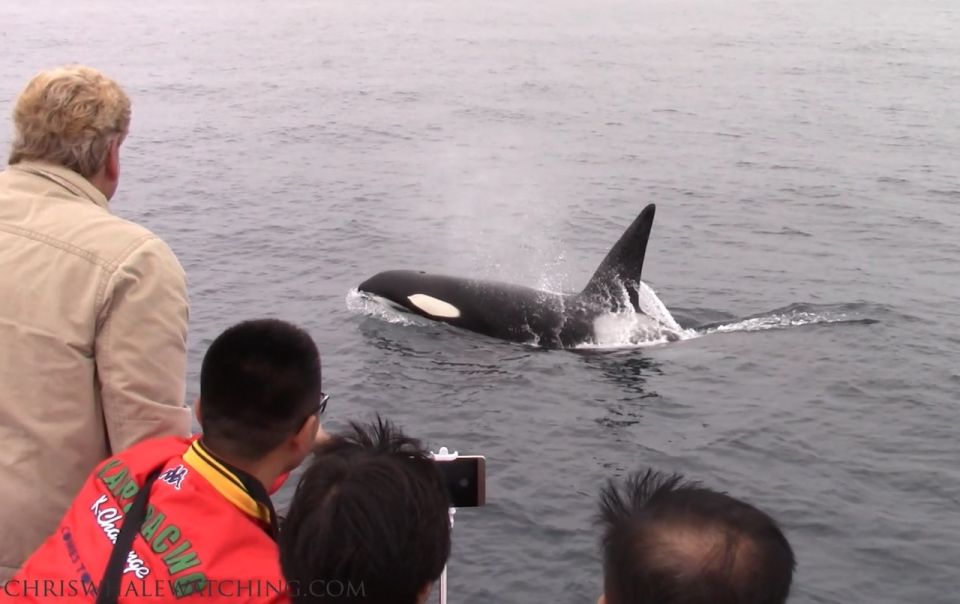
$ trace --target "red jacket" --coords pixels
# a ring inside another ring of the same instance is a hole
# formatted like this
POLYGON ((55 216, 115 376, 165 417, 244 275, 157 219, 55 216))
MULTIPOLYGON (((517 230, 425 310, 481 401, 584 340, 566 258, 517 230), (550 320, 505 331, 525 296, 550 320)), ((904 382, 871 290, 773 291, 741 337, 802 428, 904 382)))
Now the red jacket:
POLYGON ((276 523, 271 523, 272 507, 265 495, 258 500, 244 485, 255 479, 215 458, 199 441, 180 438, 161 438, 142 442, 101 463, 88 478, 56 530, 26 562, 13 579, 0 588, 0 600, 15 599, 22 602, 95 602, 96 592, 125 515, 146 477, 160 466, 162 471, 150 490, 145 519, 125 563, 118 602, 227 601, 231 602, 288 603, 280 567, 278 549, 273 536, 276 523))

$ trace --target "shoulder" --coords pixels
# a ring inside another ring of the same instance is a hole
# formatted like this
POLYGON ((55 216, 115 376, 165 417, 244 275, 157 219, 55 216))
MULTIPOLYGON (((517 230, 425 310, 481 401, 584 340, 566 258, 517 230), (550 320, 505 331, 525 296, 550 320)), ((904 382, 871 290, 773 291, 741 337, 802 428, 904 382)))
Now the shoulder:
POLYGON ((115 229, 118 236, 115 247, 110 251, 114 266, 118 268, 146 264, 156 265, 183 274, 183 269, 177 257, 169 245, 160 237, 145 227, 127 220, 107 213, 104 217, 117 221, 111 229, 115 229))
POLYGON ((39 172, 50 173, 51 179, 20 169, 8 169, 0 173, 0 199, 3 203, 0 213, 0 221, 7 230, 27 240, 34 240, 87 260, 109 271, 125 261, 136 258, 138 253, 147 252, 163 257, 167 263, 176 264, 176 258, 172 251, 158 235, 143 225, 115 214, 107 201, 102 204, 82 194, 81 188, 89 187, 81 177, 66 170, 47 167, 39 172))
POLYGON ((138 471, 144 468, 154 467, 162 462, 171 460, 180 456, 186 451, 193 439, 182 437, 162 437, 146 439, 127 448, 101 463, 96 470, 100 472, 105 466, 115 466, 119 463, 125 464, 138 471))
POLYGON ((102 301, 118 297, 123 298, 125 293, 133 288, 150 292, 149 297, 145 294, 138 299, 144 302, 155 304, 165 304, 173 300, 177 308, 185 306, 188 301, 186 272, 170 247, 160 238, 141 227, 137 227, 139 235, 125 238, 123 246, 110 250, 109 259, 102 265, 106 272, 105 291, 102 292, 102 301))

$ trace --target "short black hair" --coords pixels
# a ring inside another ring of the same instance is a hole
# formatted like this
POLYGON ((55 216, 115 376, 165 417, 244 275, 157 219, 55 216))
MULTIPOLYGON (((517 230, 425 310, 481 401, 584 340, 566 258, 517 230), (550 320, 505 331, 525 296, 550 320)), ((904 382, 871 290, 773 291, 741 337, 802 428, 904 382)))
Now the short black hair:
POLYGON ((300 479, 281 530, 279 544, 282 569, 290 584, 293 603, 339 600, 372 604, 414 604, 421 590, 439 578, 450 554, 449 498, 439 471, 434 462, 418 440, 407 437, 391 423, 378 417, 368 426, 353 423, 346 434, 334 436, 316 449, 314 459, 300 479), (336 585, 338 589, 314 590, 312 585, 336 585))
POLYGON ((249 460, 259 459, 274 449, 303 426, 304 422, 317 407, 321 391, 321 368, 320 355, 314 341, 305 330, 279 319, 257 319, 242 322, 227 329, 212 342, 203 359, 200 378, 201 424, 204 439, 213 449, 249 460))
POLYGON ((620 490, 612 480, 602 491, 600 501, 600 521, 606 527, 603 539, 604 585, 607 604, 781 604, 787 600, 796 563, 792 549, 774 519, 752 505, 688 481, 678 474, 668 475, 652 470, 630 474, 620 490))

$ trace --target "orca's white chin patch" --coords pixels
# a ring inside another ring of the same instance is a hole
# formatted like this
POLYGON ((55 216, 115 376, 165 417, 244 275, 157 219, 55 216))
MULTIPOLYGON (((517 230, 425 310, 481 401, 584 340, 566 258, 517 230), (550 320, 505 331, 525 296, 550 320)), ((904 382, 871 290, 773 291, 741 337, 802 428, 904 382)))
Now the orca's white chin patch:
POLYGON ((444 301, 425 294, 413 294, 407 298, 409 302, 424 312, 432 316, 446 318, 456 318, 460 317, 460 312, 458 308, 444 301))

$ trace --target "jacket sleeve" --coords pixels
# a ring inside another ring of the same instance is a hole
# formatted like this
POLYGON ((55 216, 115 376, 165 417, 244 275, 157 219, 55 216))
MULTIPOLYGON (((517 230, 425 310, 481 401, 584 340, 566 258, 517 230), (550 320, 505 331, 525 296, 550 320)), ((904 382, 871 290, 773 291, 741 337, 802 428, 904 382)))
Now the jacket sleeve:
POLYGON ((95 347, 95 361, 110 451, 116 453, 144 439, 159 436, 190 436, 190 409, 184 405, 187 350, 188 299, 184 272, 172 251, 161 239, 153 237, 144 241, 127 256, 107 279, 95 347))

